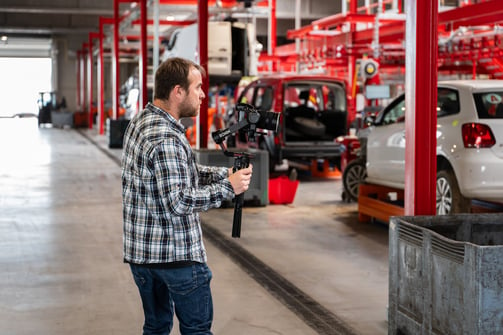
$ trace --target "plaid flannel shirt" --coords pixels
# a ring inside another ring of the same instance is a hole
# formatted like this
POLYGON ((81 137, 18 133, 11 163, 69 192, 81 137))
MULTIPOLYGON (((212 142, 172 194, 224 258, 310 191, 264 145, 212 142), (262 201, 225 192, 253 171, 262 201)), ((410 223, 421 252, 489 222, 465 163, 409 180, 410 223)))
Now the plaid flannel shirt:
POLYGON ((224 167, 210 167, 197 164, 195 156, 185 135, 185 128, 166 112, 149 103, 144 110, 139 113, 131 120, 124 136, 124 145, 122 159, 123 231, 124 261, 136 264, 159 264, 183 261, 207 262, 207 258, 201 231, 199 212, 220 206, 222 200, 234 197, 233 189, 227 177, 228 169, 224 167))

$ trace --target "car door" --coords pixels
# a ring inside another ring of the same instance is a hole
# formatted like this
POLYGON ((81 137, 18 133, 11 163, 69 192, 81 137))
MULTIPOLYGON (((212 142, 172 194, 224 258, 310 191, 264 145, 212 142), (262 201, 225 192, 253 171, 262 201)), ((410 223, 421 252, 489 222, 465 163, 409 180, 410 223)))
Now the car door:
POLYGON ((367 144, 367 182, 398 187, 403 187, 404 179, 405 153, 405 95, 402 95, 397 98, 380 113, 370 131, 367 144))

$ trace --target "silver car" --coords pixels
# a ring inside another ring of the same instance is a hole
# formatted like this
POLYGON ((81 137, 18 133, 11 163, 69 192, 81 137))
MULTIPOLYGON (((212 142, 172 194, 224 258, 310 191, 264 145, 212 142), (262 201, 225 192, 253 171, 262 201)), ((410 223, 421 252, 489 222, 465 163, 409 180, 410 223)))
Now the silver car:
MULTIPOLYGON (((503 80, 459 80, 438 82, 437 113, 437 163, 436 204, 437 214, 445 214, 470 212, 471 200, 477 199, 495 202, 503 202, 503 80)), ((368 130, 365 153, 366 182, 403 189, 405 176, 405 95, 400 95, 382 111, 368 130)))

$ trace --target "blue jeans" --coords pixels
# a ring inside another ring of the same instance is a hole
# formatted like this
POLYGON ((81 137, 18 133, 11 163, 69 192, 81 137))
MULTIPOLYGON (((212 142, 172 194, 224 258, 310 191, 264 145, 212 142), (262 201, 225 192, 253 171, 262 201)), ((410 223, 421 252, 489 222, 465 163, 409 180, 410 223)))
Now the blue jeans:
POLYGON ((197 263, 186 267, 165 269, 152 268, 130 265, 134 280, 139 289, 143 307, 145 319, 143 330, 143 335, 158 334, 169 334, 173 326, 173 315, 176 314, 179 324, 181 334, 211 335, 211 328, 213 316, 213 308, 210 284, 212 273, 206 264, 197 263))

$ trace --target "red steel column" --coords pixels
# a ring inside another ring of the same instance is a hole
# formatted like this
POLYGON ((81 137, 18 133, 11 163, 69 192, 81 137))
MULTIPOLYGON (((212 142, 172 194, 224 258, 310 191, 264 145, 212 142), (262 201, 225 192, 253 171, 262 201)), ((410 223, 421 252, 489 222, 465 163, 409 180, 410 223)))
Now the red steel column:
POLYGON ((277 43, 277 29, 276 8, 276 0, 268 0, 271 1, 271 37, 270 35, 271 41, 271 52, 274 56, 277 43))
POLYGON ((102 17, 100 17, 99 36, 99 50, 97 66, 97 73, 98 83, 97 87, 98 101, 98 115, 97 120, 99 120, 98 130, 100 135, 104 135, 104 123, 105 119, 104 104, 104 53, 103 42, 104 36, 103 29, 104 21, 102 17))
POLYGON ((203 87, 206 97, 201 104, 199 120, 200 120, 199 125, 199 144, 200 148, 207 148, 208 142, 208 101, 209 83, 208 60, 208 1, 198 0, 198 22, 199 44, 199 49, 200 65, 206 70, 206 75, 203 79, 203 87))
MULTIPOLYGON (((357 58, 352 52, 348 57, 348 62, 347 81, 349 86, 348 88, 348 92, 351 92, 351 108, 348 112, 348 122, 354 120, 356 116, 356 102, 357 78, 358 74, 356 71, 356 62, 357 58)), ((352 45, 353 43, 354 35, 356 31, 356 23, 350 23, 350 32, 348 35, 347 33, 348 39, 346 42, 347 45, 352 45)), ((349 14, 357 14, 357 0, 351 0, 349 6, 349 14)))
POLYGON ((76 72, 77 83, 76 90, 76 102, 77 110, 81 110, 81 80, 82 76, 81 71, 82 56, 82 52, 83 51, 79 50, 77 51, 76 72))
POLYGON ((120 20, 119 15, 119 0, 114 0, 114 5, 113 28, 113 36, 112 59, 112 78, 113 100, 113 119, 118 119, 119 103, 120 80, 119 63, 119 24, 120 20))
POLYGON ((405 133, 406 142, 405 159, 405 215, 434 215, 436 211, 436 117, 437 95, 438 29, 438 0, 427 1, 417 0, 407 0, 406 5, 406 108, 405 133))
POLYGON ((139 110, 142 110, 148 102, 147 77, 148 52, 147 47, 147 0, 140 0, 140 46, 139 69, 140 98, 140 103, 139 110))
POLYGON ((93 129, 93 78, 93 40, 99 37, 99 33, 91 32, 89 34, 88 65, 87 69, 88 75, 87 77, 88 81, 87 89, 88 87, 88 94, 89 126, 88 124, 89 129, 93 129))

